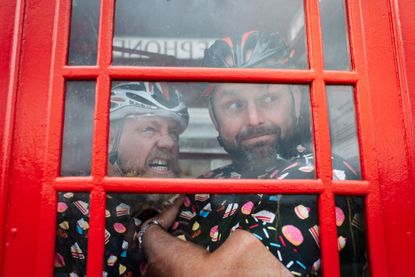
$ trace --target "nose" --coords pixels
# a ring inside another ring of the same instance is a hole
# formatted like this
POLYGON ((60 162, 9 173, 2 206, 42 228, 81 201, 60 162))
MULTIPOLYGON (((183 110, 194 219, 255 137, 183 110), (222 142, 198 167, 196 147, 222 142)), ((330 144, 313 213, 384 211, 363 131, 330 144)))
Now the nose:
POLYGON ((261 124, 264 123, 261 111, 254 103, 250 103, 248 106, 247 113, 248 124, 252 126, 256 126, 261 124))
POLYGON ((175 148, 177 144, 176 140, 171 136, 169 132, 163 132, 158 140, 157 144, 159 148, 163 148, 169 150, 171 150, 175 148))

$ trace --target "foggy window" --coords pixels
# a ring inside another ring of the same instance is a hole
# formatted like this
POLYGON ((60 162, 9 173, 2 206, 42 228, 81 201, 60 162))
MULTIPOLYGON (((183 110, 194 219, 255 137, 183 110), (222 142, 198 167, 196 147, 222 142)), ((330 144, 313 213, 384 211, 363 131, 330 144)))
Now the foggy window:
POLYGON ((80 0, 72 0, 70 36, 68 59, 67 63, 70 65, 95 65, 97 60, 97 52, 98 30, 100 0, 90 0, 86 1, 80 0))
POLYGON ((154 177, 199 177, 209 178, 217 174, 224 178, 283 178, 306 179, 315 178, 314 162, 314 150, 311 133, 309 87, 302 85, 218 83, 186 83, 126 82, 116 81, 112 86, 109 145, 109 176, 154 177), (179 112, 170 112, 181 105, 186 105, 188 114, 184 115, 179 112), (292 163, 296 167, 296 171, 284 172, 292 163), (182 123, 187 122, 188 117, 188 127, 182 123))
POLYGON ((348 29, 345 0, 320 0, 320 11, 322 32, 324 56, 324 67, 328 70, 350 70, 351 66, 350 51, 348 33, 348 29))
POLYGON ((93 127, 93 121, 95 97, 95 81, 66 81, 65 111, 63 135, 62 148, 61 167, 60 172, 62 176, 88 176, 91 172, 91 162, 93 127))
MULTIPOLYGON (((358 137, 356 122, 356 116, 354 98, 354 88, 351 86, 338 86, 330 85, 326 87, 327 99, 327 103, 329 114, 330 132, 332 155, 335 157, 339 156, 346 160, 339 162, 356 172, 356 179, 361 179, 360 160, 358 137)), ((344 171, 338 169, 338 163, 337 159, 333 159, 333 179, 338 180, 342 180, 347 179, 344 174, 344 171)))
POLYGON ((204 50, 214 43, 215 39, 234 36, 240 36, 244 33, 256 30, 274 33, 278 33, 292 51, 294 61, 293 66, 302 69, 308 67, 304 18, 304 4, 302 0, 271 0, 265 1, 235 0, 216 0, 212 1, 192 0, 177 1, 154 0, 150 1, 116 1, 113 46, 113 65, 173 66, 188 66, 197 67, 202 66, 201 61, 204 55, 204 50))

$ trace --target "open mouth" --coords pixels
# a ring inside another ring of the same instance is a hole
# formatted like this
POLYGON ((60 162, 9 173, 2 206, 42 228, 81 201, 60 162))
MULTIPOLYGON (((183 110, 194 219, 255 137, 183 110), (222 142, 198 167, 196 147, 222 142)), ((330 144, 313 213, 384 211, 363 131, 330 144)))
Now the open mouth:
POLYGON ((157 158, 152 160, 151 160, 149 164, 149 168, 154 171, 164 173, 169 171, 168 162, 167 160, 157 158))

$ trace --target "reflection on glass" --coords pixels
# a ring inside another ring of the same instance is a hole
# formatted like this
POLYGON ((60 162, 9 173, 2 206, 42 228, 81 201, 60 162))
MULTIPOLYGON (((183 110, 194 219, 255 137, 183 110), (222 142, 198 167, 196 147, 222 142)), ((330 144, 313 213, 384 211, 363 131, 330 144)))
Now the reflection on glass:
POLYGON ((97 52, 98 30, 100 0, 90 0, 86 1, 80 0, 72 0, 72 1, 70 37, 69 45, 68 64, 71 65, 95 65, 97 60, 97 52))
POLYGON ((213 83, 166 83, 144 82, 113 82, 111 96, 108 176, 169 177, 236 178, 311 179, 315 178, 313 145, 311 137, 309 86, 297 85, 267 84, 213 83))
POLYGON ((66 85, 65 112, 63 138, 62 146, 61 169, 61 176, 85 176, 90 175, 91 170, 92 137, 93 133, 93 123, 95 96, 95 81, 67 81, 66 85))
POLYGON ((120 65, 169 66, 188 66, 197 67, 202 66, 201 61, 204 55, 204 51, 217 39, 231 36, 240 36, 244 33, 255 30, 275 33, 279 33, 292 51, 294 68, 304 68, 308 67, 304 21, 304 4, 302 0, 293 0, 289 1, 281 0, 257 1, 244 0, 236 1, 227 0, 203 1, 186 0, 180 1, 152 0, 154 1, 116 1, 115 20, 113 46, 113 64, 120 65))
POLYGON ((348 277, 352 277, 369 276, 368 272, 366 238, 366 228, 364 216, 364 197, 354 197, 336 196, 336 218, 338 242, 340 261, 341 276, 348 277))
POLYGON ((354 88, 351 86, 333 86, 331 85, 326 87, 330 128, 330 134, 332 154, 333 178, 334 180, 355 179, 361 179, 361 173, 359 149, 357 128, 356 125, 356 117, 354 99, 354 88))
POLYGON ((329 0, 327 1, 320 1, 320 10, 323 41, 324 57, 324 63, 325 69, 332 70, 351 70, 351 65, 347 21, 345 7, 345 0, 329 0))
POLYGON ((89 225, 89 193, 58 192, 57 215, 56 236, 55 251, 54 276, 58 277, 65 276, 72 276, 75 272, 79 276, 86 276, 86 270, 87 248, 89 225))

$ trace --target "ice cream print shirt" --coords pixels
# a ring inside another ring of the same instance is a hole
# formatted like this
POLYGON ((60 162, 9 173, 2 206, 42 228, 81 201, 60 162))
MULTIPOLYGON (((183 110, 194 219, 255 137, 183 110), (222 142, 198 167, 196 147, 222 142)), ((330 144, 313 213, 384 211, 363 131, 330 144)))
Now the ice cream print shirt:
MULTIPOLYGON (((86 193, 76 193, 68 192, 58 194, 57 228, 56 241, 55 264, 55 271, 54 276, 68 276, 72 277, 81 276, 86 276, 87 243, 89 227, 89 195, 86 193)), ((130 206, 122 202, 117 199, 107 195, 106 204, 105 248, 104 259, 104 269, 103 276, 140 276, 139 270, 138 261, 143 259, 139 255, 138 247, 135 239, 137 228, 141 223, 139 219, 130 217, 130 206)))
MULTIPOLYGON (((202 246, 211 251, 215 251, 228 237, 234 230, 241 229, 250 232, 295 276, 312 276, 319 275, 320 265, 320 248, 317 199, 317 195, 278 195, 256 194, 195 194, 186 195, 183 206, 172 228, 172 233, 182 239, 190 241, 202 246)), ((358 246, 363 244, 364 236, 362 217, 362 204, 359 198, 336 197, 336 222, 338 229, 338 247, 342 263, 353 263, 353 267, 357 264, 361 273, 364 262, 364 248, 358 246)), ((295 179, 307 179, 314 178, 314 167, 302 157, 291 161, 281 169, 272 170, 265 174, 258 176, 258 178, 295 179)), ((352 168, 342 160, 336 158, 333 164, 333 174, 337 174, 341 179, 356 179, 352 168)), ((241 172, 237 171, 234 165, 230 165, 203 175, 202 177, 215 178, 219 176, 242 176, 241 172)))

